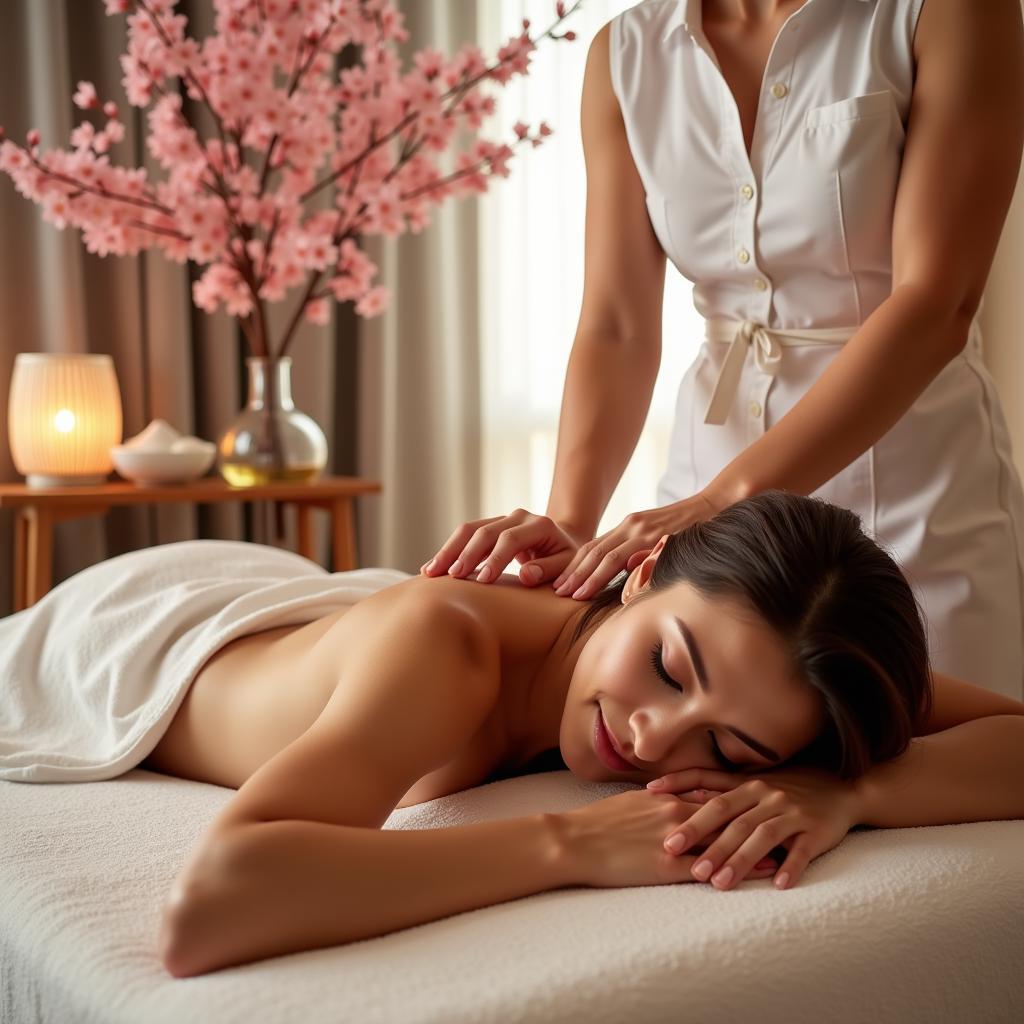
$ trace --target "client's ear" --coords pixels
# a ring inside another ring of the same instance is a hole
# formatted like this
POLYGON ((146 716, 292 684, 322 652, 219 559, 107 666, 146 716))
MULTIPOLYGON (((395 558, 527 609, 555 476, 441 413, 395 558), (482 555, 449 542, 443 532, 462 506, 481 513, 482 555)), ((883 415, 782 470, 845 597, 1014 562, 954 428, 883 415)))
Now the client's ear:
POLYGON ((633 562, 633 568, 622 592, 622 603, 625 604, 647 586, 658 558, 670 535, 666 534, 661 537, 653 549, 634 553, 627 564, 628 569, 633 562), (635 560, 643 556, 641 562, 635 560))

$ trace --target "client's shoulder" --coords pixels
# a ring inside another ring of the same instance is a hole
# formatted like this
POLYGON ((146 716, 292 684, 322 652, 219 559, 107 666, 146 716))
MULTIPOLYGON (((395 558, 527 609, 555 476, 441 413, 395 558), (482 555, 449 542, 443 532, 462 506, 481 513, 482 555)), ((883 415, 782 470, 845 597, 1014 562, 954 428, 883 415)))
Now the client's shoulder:
POLYGON ((344 648, 367 642, 371 637, 400 644, 414 635, 420 638, 435 631, 437 639, 457 637, 463 642, 471 644, 482 659, 493 656, 500 641, 494 627, 494 615, 487 602, 481 603, 479 591, 486 589, 484 583, 473 587, 465 580, 412 576, 360 600, 336 624, 334 639, 344 648))
POLYGON ((445 576, 413 576, 361 600, 338 624, 341 647, 347 647, 364 642, 368 635, 384 635, 398 643, 415 627, 423 627, 429 632, 432 625, 450 640, 454 634, 474 648, 479 664, 493 665, 498 657, 503 663, 526 662, 547 652, 569 618, 582 610, 581 603, 556 595, 550 586, 525 587, 514 574, 504 574, 491 583, 445 576))

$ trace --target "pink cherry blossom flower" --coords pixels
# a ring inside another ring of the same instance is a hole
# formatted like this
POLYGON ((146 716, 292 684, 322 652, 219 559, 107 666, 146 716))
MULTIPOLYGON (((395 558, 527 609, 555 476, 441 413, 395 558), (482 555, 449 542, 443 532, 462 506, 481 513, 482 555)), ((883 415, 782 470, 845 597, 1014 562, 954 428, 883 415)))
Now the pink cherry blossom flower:
POLYGON ((73 103, 83 109, 87 109, 99 106, 99 102, 96 90, 93 84, 85 81, 80 81, 76 92, 73 97, 73 103))
POLYGON ((9 140, 5 140, 0 146, 0 170, 13 176, 16 172, 21 171, 30 166, 30 159, 24 151, 9 140))
POLYGON ((43 218, 62 230, 66 225, 69 212, 69 202, 67 196, 60 192, 54 191, 48 193, 43 200, 43 218))
POLYGON ((83 121, 71 132, 71 143, 77 149, 89 149, 95 135, 95 126, 90 121, 83 121))
POLYGON ((389 296, 389 290, 383 287, 376 287, 367 292, 357 303, 355 309, 358 314, 365 317, 371 317, 377 315, 385 310, 389 296))
POLYGON ((103 132, 111 143, 116 143, 122 141, 124 137, 125 131, 124 125, 120 121, 112 120, 107 122, 103 132))
POLYGON ((305 313, 306 319, 313 323, 320 325, 325 325, 329 323, 330 313, 329 305, 325 299, 320 298, 310 301, 305 308, 305 313))

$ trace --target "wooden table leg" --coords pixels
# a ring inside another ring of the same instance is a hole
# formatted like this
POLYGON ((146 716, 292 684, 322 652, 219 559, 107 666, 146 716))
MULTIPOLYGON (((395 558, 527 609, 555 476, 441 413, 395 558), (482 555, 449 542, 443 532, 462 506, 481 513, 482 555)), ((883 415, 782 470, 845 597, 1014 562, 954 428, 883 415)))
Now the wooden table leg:
POLYGON ((304 502, 295 502, 297 517, 297 549, 299 554, 313 561, 317 561, 314 548, 313 517, 313 506, 304 502))
POLYGON ((276 546, 283 546, 285 541, 285 535, 284 510, 285 502, 281 501, 271 501, 274 512, 274 516, 275 542, 276 546))
POLYGON ((331 512, 332 521, 333 567, 334 572, 357 568, 354 538, 353 509, 353 501, 349 496, 333 500, 331 512))
POLYGON ((29 506, 26 510, 29 514, 28 526, 26 607, 30 607, 43 597, 52 587, 53 522, 49 511, 42 508, 29 506))
POLYGON ((23 610, 27 607, 27 568, 28 546, 28 518, 27 511, 23 508, 15 508, 14 529, 15 557, 13 607, 14 613, 23 610))

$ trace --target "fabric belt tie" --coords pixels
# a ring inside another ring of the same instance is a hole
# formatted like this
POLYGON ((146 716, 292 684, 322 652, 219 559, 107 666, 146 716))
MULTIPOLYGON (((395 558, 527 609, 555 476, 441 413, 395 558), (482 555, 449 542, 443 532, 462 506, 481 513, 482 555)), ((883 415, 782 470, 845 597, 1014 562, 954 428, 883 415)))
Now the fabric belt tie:
POLYGON ((756 366, 760 371, 772 377, 776 376, 781 362, 781 346, 811 344, 842 345, 858 330, 860 326, 790 330, 770 328, 755 321, 724 318, 705 319, 705 337, 707 341, 728 343, 730 347, 722 364, 704 419, 705 424, 724 424, 737 392, 748 347, 753 347, 756 366))

